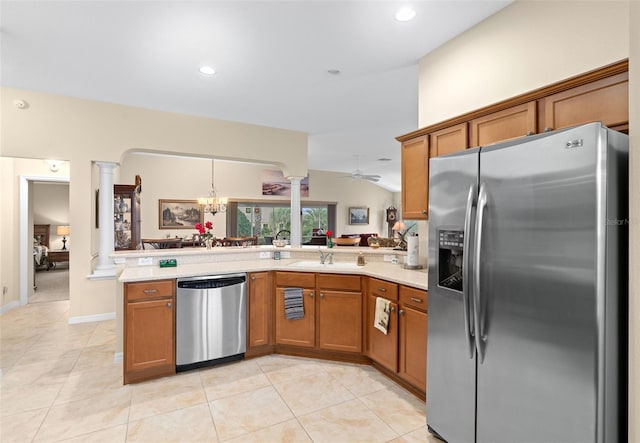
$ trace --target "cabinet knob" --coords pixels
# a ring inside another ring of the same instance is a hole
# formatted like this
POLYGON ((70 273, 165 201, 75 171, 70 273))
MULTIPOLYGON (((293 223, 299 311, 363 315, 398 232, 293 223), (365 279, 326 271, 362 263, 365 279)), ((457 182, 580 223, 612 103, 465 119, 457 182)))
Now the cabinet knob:
POLYGON ((324 293, 321 292, 320 294, 320 298, 324 298, 324 293))
POLYGON ((418 303, 422 303, 423 301, 422 299, 414 297, 410 297, 411 301, 418 303))
POLYGON ((404 310, 400 309, 399 311, 399 315, 403 315, 404 314, 404 310))
POLYGON ((545 127, 544 130, 544 132, 549 132, 553 130, 553 128, 549 127, 545 127))
POLYGON ((534 134, 532 131, 527 131, 526 136, 530 136, 534 134))
POLYGON ((165 305, 169 308, 173 307, 172 306, 172 303, 170 302, 169 302, 165 305))
POLYGON ((159 291, 156 289, 146 289, 142 291, 146 294, 151 294, 156 293, 159 291))
POLYGON ((426 215, 427 214, 427 210, 425 209, 424 208, 421 212, 422 215, 426 215))
POLYGON ((314 292, 310 292, 309 295, 312 299, 314 296, 314 292))
POLYGON ((257 279, 255 278, 257 277, 253 276, 251 278, 252 281, 255 281, 257 279))
POLYGON ((391 313, 395 312, 395 307, 391 306, 390 309, 390 311, 391 313))
POLYGON ((377 288, 379 292, 383 292, 383 293, 387 291, 387 289, 382 287, 379 287, 377 288))

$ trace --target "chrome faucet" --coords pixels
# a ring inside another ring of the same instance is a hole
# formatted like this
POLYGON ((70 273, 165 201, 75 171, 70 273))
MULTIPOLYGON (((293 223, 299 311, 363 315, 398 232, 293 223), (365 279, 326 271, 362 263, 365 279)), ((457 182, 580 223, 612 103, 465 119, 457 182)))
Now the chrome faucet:
POLYGON ((326 264, 333 264, 333 252, 328 252, 324 253, 323 251, 319 249, 320 257, 320 264, 325 264, 325 262, 328 258, 329 260, 330 261, 326 264))

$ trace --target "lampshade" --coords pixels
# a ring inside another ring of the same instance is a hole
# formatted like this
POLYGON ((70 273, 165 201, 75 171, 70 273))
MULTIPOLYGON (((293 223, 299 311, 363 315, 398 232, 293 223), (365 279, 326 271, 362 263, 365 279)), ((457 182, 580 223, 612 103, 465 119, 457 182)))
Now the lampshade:
POLYGON ((392 230, 395 231, 399 231, 404 230, 406 229, 406 225, 401 221, 398 221, 393 225, 392 230))
POLYGON ((67 225, 63 226, 57 226, 56 233, 59 236, 68 236, 70 233, 70 227, 67 225))

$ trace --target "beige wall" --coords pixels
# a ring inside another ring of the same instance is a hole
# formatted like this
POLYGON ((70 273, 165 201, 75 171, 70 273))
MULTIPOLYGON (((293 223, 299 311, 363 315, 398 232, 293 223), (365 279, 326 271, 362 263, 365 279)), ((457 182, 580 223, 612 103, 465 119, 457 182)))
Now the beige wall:
POLYGON ((640 269, 640 199, 637 194, 640 187, 640 62, 640 2, 595 1, 591 2, 560 2, 518 1, 420 60, 419 89, 419 120, 422 127, 581 73, 628 57, 630 64, 630 253, 630 273, 629 310, 630 324, 629 345, 630 351, 629 374, 629 442, 640 442, 640 273, 632 271, 640 269))
MULTIPOLYGON (((93 213, 96 183, 95 161, 121 162, 127 151, 136 150, 246 160, 275 164, 283 170, 286 175, 303 176, 307 175, 307 137, 304 133, 104 103, 30 91, 2 88, 0 92, 0 156, 41 159, 52 158, 70 160, 69 221, 73 231, 73 250, 70 256, 70 317, 81 317, 115 312, 115 284, 113 280, 95 281, 86 278, 93 270, 97 247, 93 213), (14 99, 21 99, 29 103, 25 109, 18 109, 13 104, 14 99)), ((12 241, 2 243, 2 257, 0 275, 3 281, 11 281, 11 287, 3 299, 3 305, 19 299, 16 282, 18 270, 14 263, 18 263, 17 187, 12 180, 9 185, 15 187, 8 198, 3 197, 3 208, 10 208, 0 215, 3 220, 3 235, 12 241)))
POLYGON ((419 65, 419 127, 423 127, 611 63, 628 58, 629 38, 628 1, 517 1, 421 59, 419 65))
MULTIPOLYGON (((195 233, 193 230, 158 230, 158 199, 194 199, 208 195, 211 179, 211 164, 209 160, 129 154, 124 159, 119 171, 122 183, 132 183, 136 173, 142 177, 141 210, 141 232, 143 238, 162 238, 166 236, 182 236, 195 233)), ((386 222, 383 226, 384 209, 391 205, 398 205, 394 201, 394 194, 369 182, 344 178, 345 174, 322 171, 309 171, 310 188, 309 197, 302 197, 302 204, 307 201, 337 202, 337 234, 373 232, 382 233, 386 232, 386 222), (350 206, 370 207, 370 225, 348 225, 348 210, 350 206)), ((290 197, 262 196, 262 171, 274 167, 245 163, 216 161, 214 173, 216 191, 219 196, 234 199, 280 200, 288 204, 290 197)), ((215 236, 224 237, 226 232, 226 214, 219 213, 214 216, 207 214, 205 219, 213 221, 215 236)))

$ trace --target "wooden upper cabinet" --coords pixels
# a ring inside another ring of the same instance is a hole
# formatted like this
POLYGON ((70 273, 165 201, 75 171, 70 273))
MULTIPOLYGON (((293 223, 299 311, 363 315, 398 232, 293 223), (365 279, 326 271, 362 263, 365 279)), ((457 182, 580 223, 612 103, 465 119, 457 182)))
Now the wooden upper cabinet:
POLYGON ((425 220, 428 218, 428 185, 429 175, 428 164, 429 152, 428 135, 403 142, 401 148, 402 170, 402 219, 425 220))
POLYGON ((558 129, 590 122, 600 121, 611 128, 624 130, 628 128, 629 111, 628 72, 619 74, 548 96, 540 100, 540 111, 539 132, 558 129))
POLYGON ((537 130, 537 107, 536 100, 493 113, 471 120, 470 125, 470 147, 483 146, 518 137, 534 134, 537 130))
POLYGON ((468 126, 466 122, 434 132, 430 134, 430 157, 434 157, 443 155, 464 150, 468 147, 468 126))

